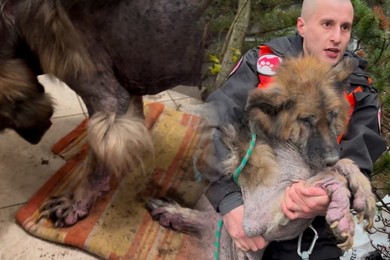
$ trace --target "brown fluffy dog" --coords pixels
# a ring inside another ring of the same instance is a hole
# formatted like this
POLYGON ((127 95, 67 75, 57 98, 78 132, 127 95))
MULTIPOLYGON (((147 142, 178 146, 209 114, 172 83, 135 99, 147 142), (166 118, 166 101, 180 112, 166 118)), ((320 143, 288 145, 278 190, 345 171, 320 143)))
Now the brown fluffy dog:
POLYGON ((13 129, 29 142, 37 144, 50 125, 50 118, 53 112, 51 99, 44 92, 36 77, 42 74, 54 75, 80 95, 87 107, 90 118, 88 129, 88 141, 91 148, 84 169, 85 178, 82 185, 69 195, 62 195, 48 202, 44 207, 43 216, 53 217, 56 226, 64 226, 71 225, 87 215, 96 198, 109 189, 109 181, 112 174, 120 175, 131 170, 134 163, 140 160, 143 152, 149 152, 152 148, 151 138, 143 122, 142 94, 154 94, 180 84, 194 85, 199 84, 203 51, 201 15, 212 0, 186 0, 178 2, 166 0, 151 1, 137 0, 22 0, 18 1, 0 0, 0 131, 9 128, 13 129))
MULTIPOLYGON (((333 232, 340 241, 339 247, 345 250, 353 246, 354 223, 350 209, 351 192, 353 198, 352 208, 359 213, 359 219, 367 219, 369 228, 372 224, 375 211, 375 199, 368 179, 350 159, 339 159, 337 138, 346 128, 349 105, 344 96, 341 82, 347 78, 353 67, 352 60, 345 60, 333 68, 312 57, 305 56, 287 60, 279 67, 273 82, 264 89, 256 89, 250 94, 247 104, 247 129, 240 134, 230 125, 225 132, 225 141, 231 151, 231 156, 225 163, 227 173, 234 173, 248 149, 251 133, 254 133, 257 137, 253 152, 238 179, 242 192, 245 206, 244 225, 245 234, 251 237, 261 235, 268 241, 292 239, 296 237, 310 225, 312 219, 303 219, 289 220, 283 213, 280 206, 286 187, 299 180, 307 180, 307 185, 315 185, 326 190, 331 200, 331 204, 325 217, 333 232)), ((198 211, 181 208, 176 204, 161 200, 152 200, 148 205, 154 218, 158 219, 162 225, 186 232, 195 232, 202 236, 202 246, 212 257, 213 242, 218 215, 204 197, 200 202, 199 207, 206 210, 198 211)), ((262 252, 242 252, 236 248, 231 238, 223 230, 221 238, 220 254, 221 259, 261 259, 262 252)))

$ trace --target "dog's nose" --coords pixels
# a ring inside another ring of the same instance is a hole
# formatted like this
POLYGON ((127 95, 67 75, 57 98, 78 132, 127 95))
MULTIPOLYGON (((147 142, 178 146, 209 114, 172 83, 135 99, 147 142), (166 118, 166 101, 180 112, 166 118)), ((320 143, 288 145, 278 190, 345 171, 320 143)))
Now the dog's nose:
POLYGON ((335 165, 339 159, 339 156, 327 156, 324 161, 325 161, 325 165, 328 167, 335 165))

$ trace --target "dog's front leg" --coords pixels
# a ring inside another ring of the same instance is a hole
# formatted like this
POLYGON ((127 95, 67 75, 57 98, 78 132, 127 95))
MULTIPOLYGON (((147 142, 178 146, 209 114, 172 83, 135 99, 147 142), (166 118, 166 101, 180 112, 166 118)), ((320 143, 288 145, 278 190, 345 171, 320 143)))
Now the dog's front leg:
POLYGON ((351 190, 353 200, 352 201, 352 207, 358 214, 359 223, 364 219, 367 221, 367 228, 371 228, 373 225, 373 221, 375 214, 376 207, 375 196, 372 191, 372 188, 369 179, 364 175, 353 161, 349 159, 340 159, 335 166, 338 172, 347 178, 348 182, 349 189, 351 190))
POLYGON ((311 178, 307 182, 308 186, 313 184, 326 190, 330 198, 330 202, 326 214, 326 219, 334 234, 343 243, 337 244, 341 249, 346 250, 350 249, 353 245, 353 239, 355 227, 354 224, 353 216, 350 211, 350 201, 351 193, 348 188, 347 179, 342 175, 338 173, 335 169, 328 168, 311 178))
POLYGON ((83 169, 80 175, 82 175, 82 181, 74 189, 71 193, 65 194, 49 199, 41 208, 40 218, 45 217, 52 219, 56 227, 69 226, 75 224, 79 220, 87 216, 96 199, 104 192, 109 190, 109 183, 111 174, 119 179, 137 167, 142 167, 142 156, 146 153, 153 150, 153 146, 150 133, 147 128, 141 115, 142 113, 141 98, 132 98, 127 112, 123 114, 118 114, 111 112, 100 111, 93 114, 89 120, 87 136, 89 147, 89 152, 83 169))
POLYGON ((57 196, 51 198, 42 205, 40 210, 41 212, 38 220, 43 217, 50 218, 53 222, 55 227, 61 227, 74 225, 76 223, 87 216, 90 210, 94 204, 97 198, 110 189, 109 185, 111 176, 106 166, 96 161, 93 154, 90 152, 84 163, 83 169, 80 174, 85 176, 73 192, 57 196))

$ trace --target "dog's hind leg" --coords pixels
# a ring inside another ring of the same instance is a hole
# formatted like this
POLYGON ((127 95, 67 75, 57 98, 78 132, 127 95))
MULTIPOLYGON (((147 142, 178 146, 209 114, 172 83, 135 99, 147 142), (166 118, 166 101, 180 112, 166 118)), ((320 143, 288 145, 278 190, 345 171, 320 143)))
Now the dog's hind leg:
POLYGON ((203 259, 212 259, 218 251, 219 259, 244 259, 248 260, 257 259, 261 259, 264 250, 246 252, 239 250, 227 232, 222 223, 222 218, 214 209, 206 197, 202 196, 197 204, 196 209, 184 208, 174 201, 166 198, 152 199, 147 202, 146 206, 150 213, 153 219, 159 221, 160 225, 174 230, 180 232, 185 233, 197 238, 191 240, 191 246, 200 244, 198 248, 202 251, 203 259))
POLYGON ((186 208, 181 206, 176 202, 174 200, 165 198, 151 199, 146 203, 146 207, 149 211, 153 219, 159 221, 160 225, 168 228, 200 238, 207 244, 206 240, 212 239, 208 244, 213 244, 213 238, 215 234, 215 230, 217 229, 217 224, 221 217, 214 209, 204 194, 199 200, 195 208, 196 209, 186 208))
POLYGON ((180 232, 190 234, 199 237, 203 235, 202 233, 206 230, 207 226, 205 222, 205 212, 200 211, 188 208, 181 207, 178 203, 173 200, 165 198, 160 198, 158 199, 152 199, 147 202, 146 206, 150 213, 153 219, 159 221, 160 225, 180 232))

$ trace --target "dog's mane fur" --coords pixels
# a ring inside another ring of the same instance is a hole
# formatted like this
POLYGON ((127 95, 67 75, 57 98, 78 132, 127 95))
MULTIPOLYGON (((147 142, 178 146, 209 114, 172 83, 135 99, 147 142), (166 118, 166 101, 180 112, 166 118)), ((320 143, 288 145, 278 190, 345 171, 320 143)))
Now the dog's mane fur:
MULTIPOLYGON (((16 9, 16 17, 15 22, 20 31, 21 35, 33 52, 37 54, 42 70, 47 74, 52 74, 64 81, 83 75, 91 76, 94 71, 94 66, 86 49, 83 39, 78 31, 73 26, 63 5, 63 1, 55 0, 51 1, 41 0, 26 1, 16 9), (44 34, 42 32, 42 27, 46 30, 44 34)), ((71 8, 78 1, 72 1, 67 4, 67 8, 71 8)))

